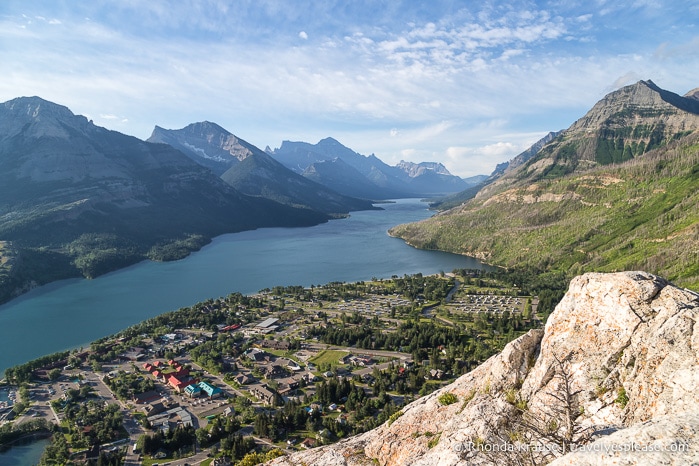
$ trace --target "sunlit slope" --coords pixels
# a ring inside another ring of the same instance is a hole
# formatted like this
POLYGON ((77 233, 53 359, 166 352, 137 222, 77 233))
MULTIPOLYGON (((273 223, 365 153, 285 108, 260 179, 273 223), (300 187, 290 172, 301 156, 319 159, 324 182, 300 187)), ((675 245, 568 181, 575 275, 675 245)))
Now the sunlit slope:
POLYGON ((510 267, 524 266, 547 270, 563 270, 573 275, 585 271, 644 270, 663 275, 684 286, 699 288, 699 136, 695 133, 619 165, 599 166, 553 179, 540 179, 528 184, 507 187, 487 197, 479 197, 462 206, 450 210, 422 222, 399 226, 391 230, 391 234, 402 238, 416 247, 449 251, 474 256, 494 265, 510 267))

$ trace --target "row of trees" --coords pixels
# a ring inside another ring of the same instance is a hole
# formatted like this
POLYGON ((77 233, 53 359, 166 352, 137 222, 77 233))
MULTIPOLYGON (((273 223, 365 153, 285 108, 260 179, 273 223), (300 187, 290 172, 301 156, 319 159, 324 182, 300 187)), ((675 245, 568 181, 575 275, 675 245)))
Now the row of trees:
POLYGON ((53 427, 47 420, 43 418, 34 419, 17 424, 13 423, 7 423, 0 426, 0 446, 5 446, 25 436, 43 432, 47 433, 52 431, 53 427))
POLYGON ((105 383, 113 393, 121 400, 130 400, 135 394, 144 393, 155 389, 155 384, 152 378, 143 376, 140 372, 127 373, 123 371, 119 371, 115 377, 106 377, 103 379, 105 383))
POLYGON ((137 446, 144 454, 155 455, 158 451, 162 450, 168 453, 175 452, 180 456, 194 449, 196 440, 196 429, 192 425, 187 426, 180 426, 165 433, 161 429, 153 434, 141 436, 137 442, 137 446))
POLYGON ((19 384, 28 382, 31 380, 33 371, 46 367, 64 364, 67 360, 70 353, 69 351, 64 351, 40 357, 26 363, 6 369, 5 376, 8 382, 19 385, 19 384))

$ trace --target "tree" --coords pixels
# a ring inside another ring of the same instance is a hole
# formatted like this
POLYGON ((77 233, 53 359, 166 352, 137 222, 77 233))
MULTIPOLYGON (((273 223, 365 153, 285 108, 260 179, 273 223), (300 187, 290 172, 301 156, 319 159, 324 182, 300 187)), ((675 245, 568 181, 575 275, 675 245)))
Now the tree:
MULTIPOLYGON (((499 446, 487 451, 489 464, 496 464, 504 466, 517 466, 546 464, 558 457, 562 456, 571 451, 576 446, 590 442, 590 428, 583 427, 580 419, 583 413, 578 399, 583 390, 574 390, 572 374, 566 361, 554 356, 554 360, 548 368, 546 378, 550 389, 543 393, 550 398, 535 410, 530 409, 526 400, 519 398, 514 388, 506 392, 505 400, 512 405, 512 409, 504 414, 504 419, 482 419, 493 436, 489 441, 499 446)), ((471 444, 476 449, 466 449, 461 453, 463 458, 468 460, 481 453, 479 446, 484 444, 484 439, 472 439, 471 444)))
POLYGON ((268 437, 269 435, 268 416, 265 414, 263 414, 257 417, 256 417, 254 422, 253 429, 256 435, 263 437, 268 437))
POLYGON ((552 380, 557 381, 554 388, 545 393, 553 399, 553 403, 547 404, 536 413, 525 411, 523 413, 521 426, 525 429, 538 437, 540 443, 555 444, 560 448, 560 455, 564 455, 571 451, 571 447, 589 442, 589 429, 582 426, 579 420, 583 413, 579 400, 579 396, 582 390, 574 390, 572 376, 569 368, 564 362, 554 355, 554 359, 547 372, 552 374, 552 380))
POLYGON ((522 316, 524 319, 528 319, 531 317, 532 309, 532 302, 531 297, 528 297, 526 302, 522 316))
POLYGON ((205 429, 200 428, 196 430, 195 434, 197 441, 200 445, 206 447, 209 443, 209 432, 205 429))

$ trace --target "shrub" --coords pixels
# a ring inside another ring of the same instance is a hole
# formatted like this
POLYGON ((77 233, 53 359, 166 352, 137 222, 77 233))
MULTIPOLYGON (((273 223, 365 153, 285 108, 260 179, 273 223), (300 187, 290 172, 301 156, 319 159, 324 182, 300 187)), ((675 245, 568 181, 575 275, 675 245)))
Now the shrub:
POLYGON ((452 393, 445 393, 441 395, 440 395, 438 399, 441 405, 445 405, 444 406, 452 404, 458 401, 458 400, 457 396, 452 393))
POLYGON ((430 438, 430 439, 428 442, 427 447, 430 449, 436 446, 438 443, 440 439, 441 435, 441 433, 430 438))
POLYGON ((615 399, 615 403, 619 404, 622 409, 624 409, 627 404, 629 400, 628 396, 624 387, 622 385, 617 391, 617 398, 615 399))
POLYGON ((403 411, 398 411, 394 413, 389 417, 388 424, 389 426, 394 422, 400 417, 404 414, 403 411))

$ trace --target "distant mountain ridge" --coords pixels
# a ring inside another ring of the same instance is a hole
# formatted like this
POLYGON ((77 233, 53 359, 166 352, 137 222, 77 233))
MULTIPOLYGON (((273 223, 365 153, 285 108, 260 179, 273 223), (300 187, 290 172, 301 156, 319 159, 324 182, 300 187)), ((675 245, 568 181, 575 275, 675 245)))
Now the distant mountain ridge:
POLYGON ((560 135, 564 131, 552 131, 536 142, 526 150, 516 156, 510 160, 496 166, 495 170, 491 173, 491 177, 495 177, 504 174, 507 170, 512 170, 522 165, 539 153, 544 146, 560 135))
POLYGON ((332 138, 324 138, 316 144, 301 142, 283 141, 280 148, 272 150, 268 148, 267 153, 292 170, 344 194, 361 197, 371 192, 374 199, 384 199, 400 197, 417 197, 461 191, 470 185, 459 177, 453 175, 441 164, 426 162, 418 164, 403 162, 397 166, 392 167, 383 162, 374 155, 364 156, 353 151, 332 138), (352 184, 340 182, 344 170, 351 179, 357 179, 357 172, 371 184, 362 181, 355 190, 352 184), (320 163, 326 164, 321 167, 315 165, 320 163), (337 164, 336 160, 341 160, 343 164, 337 164), (354 171, 346 169, 350 166, 354 171))
POLYGON ((686 285, 699 285, 699 270, 686 264, 687 251, 695 251, 699 246, 696 210, 699 205, 699 102, 697 89, 682 96, 661 89, 651 81, 641 81, 608 94, 580 119, 545 145, 529 159, 492 177, 469 199, 431 219, 394 228, 391 233, 418 247, 442 250, 474 256, 492 264, 507 267, 528 267, 548 272, 579 273, 588 271, 647 270, 686 285))
POLYGON ((507 172, 511 171, 527 162, 530 159, 538 154, 544 146, 560 135, 562 131, 550 132, 527 149, 508 161, 497 165, 490 176, 481 175, 469 179, 471 185, 463 191, 435 199, 430 200, 430 207, 437 210, 446 210, 460 205, 475 197, 483 188, 493 183, 507 172))
POLYGON ((10 262, 0 261, 0 300, 4 300, 34 284, 77 275, 94 276, 146 259, 175 259, 199 248, 214 236, 229 232, 273 226, 308 226, 326 221, 328 216, 320 212, 283 205, 269 200, 242 194, 211 172, 168 145, 147 143, 136 138, 96 126, 84 117, 75 115, 66 107, 35 97, 22 97, 0 104, 0 242, 3 246, 0 255, 15 258, 10 262))
POLYGON ((179 150, 197 163, 209 168, 226 182, 242 193, 253 196, 266 198, 287 205, 315 210, 333 216, 344 215, 351 211, 373 209, 372 204, 368 201, 346 196, 291 171, 259 148, 238 137, 216 124, 207 121, 191 124, 179 130, 167 130, 156 126, 148 142, 161 142, 166 143, 179 150))
POLYGON ((168 144, 180 150, 198 163, 210 169, 220 176, 230 168, 242 161, 258 149, 245 141, 240 139, 215 123, 205 122, 193 123, 179 130, 169 130, 156 126, 146 142, 163 143, 168 144))
POLYGON ((450 176, 451 174, 442 163, 434 162, 423 162, 419 163, 407 162, 402 160, 395 166, 398 168, 406 172, 411 179, 429 173, 433 173, 450 176))

